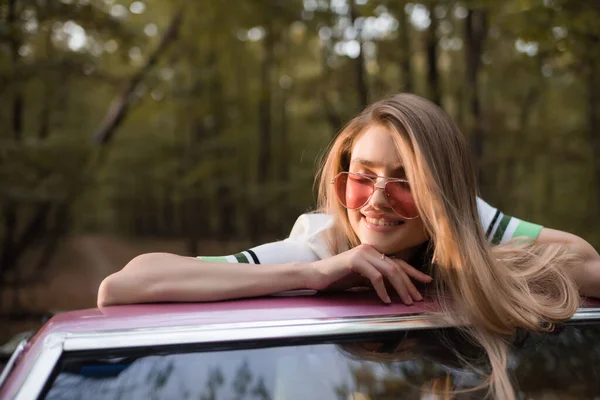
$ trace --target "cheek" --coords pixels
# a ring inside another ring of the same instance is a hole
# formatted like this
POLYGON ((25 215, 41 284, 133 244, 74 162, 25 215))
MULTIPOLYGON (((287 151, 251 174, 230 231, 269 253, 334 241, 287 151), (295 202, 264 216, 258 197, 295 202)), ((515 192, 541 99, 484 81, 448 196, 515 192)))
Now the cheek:
POLYGON ((361 214, 358 210, 347 210, 348 218, 353 229, 355 233, 355 234, 359 235, 359 228, 360 224, 361 214))

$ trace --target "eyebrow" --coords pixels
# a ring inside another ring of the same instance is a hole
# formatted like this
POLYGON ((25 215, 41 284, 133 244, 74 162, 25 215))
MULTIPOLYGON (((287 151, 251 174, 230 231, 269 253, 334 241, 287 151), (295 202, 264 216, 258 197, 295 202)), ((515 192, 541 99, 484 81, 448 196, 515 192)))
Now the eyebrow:
MULTIPOLYGON (((358 158, 351 161, 351 164, 359 164, 365 167, 370 168, 384 168, 388 166, 379 162, 363 159, 358 158)), ((395 164, 390 166, 392 171, 395 172, 404 172, 404 166, 401 164, 395 164)))

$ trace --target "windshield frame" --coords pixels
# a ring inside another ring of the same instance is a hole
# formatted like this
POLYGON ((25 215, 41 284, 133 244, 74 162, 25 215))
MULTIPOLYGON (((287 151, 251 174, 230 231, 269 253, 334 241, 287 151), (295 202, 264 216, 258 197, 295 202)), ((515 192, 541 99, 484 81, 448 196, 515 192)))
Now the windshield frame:
MULTIPOLYGON (((49 334, 44 340, 42 348, 29 373, 21 383, 15 397, 16 400, 38 398, 46 386, 63 354, 67 352, 78 352, 90 350, 114 350, 194 344, 228 343, 242 343, 254 340, 263 340, 329 337, 341 338, 363 334, 376 334, 400 331, 443 328, 452 327, 437 313, 422 313, 413 315, 360 317, 354 318, 332 318, 259 322, 251 322, 148 329, 128 329, 102 332, 74 333, 62 332, 49 334)), ((568 322, 600 320, 600 308, 580 308, 568 322)))

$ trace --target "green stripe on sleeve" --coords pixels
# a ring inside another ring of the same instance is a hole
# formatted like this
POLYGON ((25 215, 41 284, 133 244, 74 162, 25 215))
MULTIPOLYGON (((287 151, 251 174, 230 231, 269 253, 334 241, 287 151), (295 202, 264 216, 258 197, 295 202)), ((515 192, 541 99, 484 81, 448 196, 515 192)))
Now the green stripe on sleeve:
POLYGON ((233 256, 238 260, 239 263, 244 263, 248 264, 249 262, 246 256, 242 253, 238 253, 233 256))
POLYGON ((513 238, 518 237, 524 237, 522 236, 529 237, 535 239, 538 237, 543 227, 543 226, 524 221, 520 221, 513 235, 513 238))
POLYGON ((229 262, 226 256, 198 256, 197 258, 201 260, 201 261, 216 262, 229 262))
POLYGON ((499 244, 501 241, 505 231, 512 217, 504 215, 501 220, 492 240, 492 244, 499 244))

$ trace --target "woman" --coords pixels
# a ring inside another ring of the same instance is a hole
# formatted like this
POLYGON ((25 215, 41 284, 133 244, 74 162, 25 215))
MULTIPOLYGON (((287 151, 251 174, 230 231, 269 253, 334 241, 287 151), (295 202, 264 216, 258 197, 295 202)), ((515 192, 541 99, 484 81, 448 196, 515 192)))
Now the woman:
POLYGON ((497 398, 515 398, 505 371, 508 349, 505 339, 519 328, 535 330, 547 329, 571 316, 579 305, 578 289, 585 295, 600 295, 600 271, 597 252, 586 243, 573 235, 513 222, 513 234, 520 233, 538 240, 515 240, 492 248, 486 237, 494 230, 496 239, 506 237, 507 219, 488 224, 491 228, 484 231, 479 219, 474 174, 465 141, 453 121, 437 106, 417 96, 402 94, 375 103, 350 122, 333 143, 320 174, 319 199, 321 214, 305 216, 313 222, 307 227, 315 231, 315 219, 320 219, 317 240, 308 232, 313 251, 311 256, 293 241, 285 243, 286 262, 269 263, 253 268, 233 263, 223 264, 209 258, 201 262, 195 259, 166 254, 148 254, 137 257, 122 270, 104 280, 99 289, 98 305, 159 301, 206 301, 263 295, 293 289, 343 288, 353 286, 367 279, 384 302, 390 303, 388 282, 407 305, 423 298, 410 278, 422 283, 434 282, 438 301, 447 309, 446 298, 452 298, 452 312, 447 311, 444 316, 459 324, 468 323, 467 332, 480 343, 489 355, 492 370, 490 382, 497 398))

